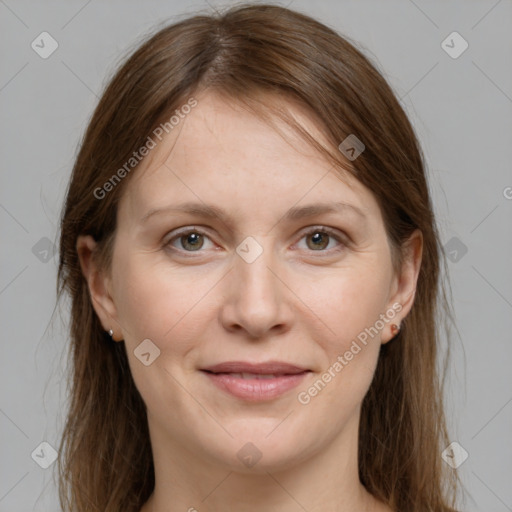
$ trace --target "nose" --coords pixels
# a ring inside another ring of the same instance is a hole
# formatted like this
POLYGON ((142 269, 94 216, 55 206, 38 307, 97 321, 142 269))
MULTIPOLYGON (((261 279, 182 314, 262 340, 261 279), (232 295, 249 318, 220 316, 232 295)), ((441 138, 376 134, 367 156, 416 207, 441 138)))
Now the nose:
POLYGON ((270 247, 264 247, 262 252, 253 262, 248 262, 237 254, 234 255, 233 269, 228 274, 224 283, 225 288, 224 301, 221 310, 221 321, 225 329, 231 332, 243 332, 249 339, 258 340, 269 336, 283 333, 290 329, 293 313, 292 305, 290 301, 293 294, 282 276, 276 261, 272 254, 270 247))

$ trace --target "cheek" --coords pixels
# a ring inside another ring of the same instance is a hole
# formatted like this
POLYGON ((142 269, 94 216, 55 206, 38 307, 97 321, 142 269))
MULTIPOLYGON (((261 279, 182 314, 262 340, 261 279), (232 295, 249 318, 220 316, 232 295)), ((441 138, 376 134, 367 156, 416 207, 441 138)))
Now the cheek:
POLYGON ((366 260, 365 264, 348 266, 316 279, 313 286, 303 281, 297 293, 301 298, 320 318, 324 327, 323 332, 310 335, 322 350, 322 370, 311 387, 301 390, 303 394, 301 403, 311 401, 321 417, 332 414, 335 408, 340 407, 333 415, 344 422, 349 411, 353 411, 362 400, 371 383, 378 359, 381 345, 380 341, 383 325, 380 315, 386 311, 389 288, 389 276, 387 270, 378 264, 379 258, 375 256, 366 260))
POLYGON ((123 329, 126 348, 132 375, 139 391, 151 409, 166 409, 169 403, 176 408, 193 406, 183 394, 179 383, 184 375, 192 371, 187 355, 198 347, 198 340, 204 337, 205 325, 213 322, 207 312, 208 291, 214 287, 216 280, 205 273, 201 276, 174 271, 167 265, 152 264, 151 258, 145 257, 126 259, 117 265, 117 273, 116 302, 119 321, 123 329), (137 349, 142 341, 147 339, 151 340, 160 351, 154 362, 146 366, 137 358, 137 349))
POLYGON ((301 278, 297 280, 296 293, 301 299, 318 317, 322 322, 328 335, 330 351, 334 350, 341 350, 362 332, 374 325, 386 308, 389 290, 388 274, 384 269, 380 269, 369 261, 366 265, 355 266, 348 268, 336 269, 328 274, 317 276, 314 280, 301 278))
POLYGON ((310 290, 308 298, 303 301, 308 302, 326 326, 323 332, 312 336, 322 352, 322 369, 309 385, 300 389, 297 398, 299 403, 314 410, 319 420, 336 424, 340 428, 355 411, 362 401, 368 390, 373 378, 381 346, 380 339, 381 329, 375 329, 375 325, 385 308, 387 295, 383 291, 383 277, 376 273, 357 273, 347 272, 316 282, 315 292, 310 290))
POLYGON ((214 288, 217 278, 210 273, 195 271, 185 272, 179 271, 168 264, 160 262, 146 256, 126 258, 117 265, 116 296, 116 303, 119 320, 127 335, 125 339, 129 345, 136 345, 144 339, 148 338, 155 342, 162 350, 172 341, 173 353, 182 353, 192 347, 192 340, 198 339, 198 333, 205 331, 200 322, 206 322, 205 307, 208 301, 208 294, 214 288))

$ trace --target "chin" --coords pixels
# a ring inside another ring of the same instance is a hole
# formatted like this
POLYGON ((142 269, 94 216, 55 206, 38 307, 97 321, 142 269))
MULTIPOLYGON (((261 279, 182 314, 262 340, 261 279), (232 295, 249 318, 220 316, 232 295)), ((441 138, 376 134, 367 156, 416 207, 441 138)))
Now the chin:
MULTIPOLYGON (((200 453, 209 452, 211 461, 215 464, 223 467, 227 470, 243 474, 265 474, 269 472, 275 472, 284 471, 306 460, 314 452, 314 447, 307 444, 312 439, 308 436, 293 434, 284 428, 279 432, 283 425, 276 428, 279 423, 272 419, 272 429, 268 428, 268 419, 257 426, 252 422, 252 430, 247 424, 241 432, 233 428, 227 428, 234 437, 227 439, 225 435, 216 442, 210 438, 201 447, 200 453)), ((302 428, 303 435, 311 429, 302 428)))

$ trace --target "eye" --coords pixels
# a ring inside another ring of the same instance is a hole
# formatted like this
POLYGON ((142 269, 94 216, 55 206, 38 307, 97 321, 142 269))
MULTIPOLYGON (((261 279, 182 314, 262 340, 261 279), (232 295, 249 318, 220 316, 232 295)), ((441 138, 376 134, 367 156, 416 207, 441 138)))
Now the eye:
POLYGON ((330 250, 324 251, 324 249, 328 248, 330 242, 333 240, 337 241, 341 247, 335 248, 333 250, 339 250, 346 245, 341 235, 339 235, 337 231, 323 226, 317 226, 307 231, 300 240, 306 238, 306 243, 307 249, 318 252, 319 251, 324 252, 330 252, 330 250))
POLYGON ((197 252, 205 246, 205 239, 209 241, 209 237, 203 232, 195 228, 189 228, 178 233, 173 237, 168 240, 165 244, 165 247, 171 246, 173 248, 187 252, 197 252), (181 246, 176 248, 176 241, 181 246))

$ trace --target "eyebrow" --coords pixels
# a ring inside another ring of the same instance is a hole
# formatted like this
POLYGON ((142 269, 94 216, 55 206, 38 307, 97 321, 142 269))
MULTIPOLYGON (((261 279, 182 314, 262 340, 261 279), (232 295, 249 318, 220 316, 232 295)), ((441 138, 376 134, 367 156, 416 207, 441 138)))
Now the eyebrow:
MULTIPOLYGON (((139 222, 144 223, 150 218, 156 215, 165 213, 178 214, 183 213, 200 216, 204 218, 214 219, 218 219, 227 225, 232 224, 229 216, 226 211, 216 206, 202 203, 189 202, 161 208, 157 208, 151 209, 143 215, 139 222)), ((329 213, 338 213, 353 212, 364 221, 368 218, 361 208, 351 204, 342 202, 334 202, 330 203, 319 203, 302 206, 291 207, 284 215, 281 220, 288 221, 299 220, 329 213)))

